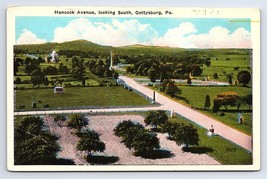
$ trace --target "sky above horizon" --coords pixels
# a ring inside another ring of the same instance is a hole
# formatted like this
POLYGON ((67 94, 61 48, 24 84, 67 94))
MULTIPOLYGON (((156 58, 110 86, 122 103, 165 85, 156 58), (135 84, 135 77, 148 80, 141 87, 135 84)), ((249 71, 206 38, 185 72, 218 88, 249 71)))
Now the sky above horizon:
POLYGON ((252 48, 251 37, 251 30, 250 19, 203 18, 135 18, 87 17, 60 17, 18 16, 15 23, 16 33, 16 44, 37 44, 49 42, 62 42, 83 39, 102 45, 117 46, 123 46, 136 44, 188 48, 252 48))

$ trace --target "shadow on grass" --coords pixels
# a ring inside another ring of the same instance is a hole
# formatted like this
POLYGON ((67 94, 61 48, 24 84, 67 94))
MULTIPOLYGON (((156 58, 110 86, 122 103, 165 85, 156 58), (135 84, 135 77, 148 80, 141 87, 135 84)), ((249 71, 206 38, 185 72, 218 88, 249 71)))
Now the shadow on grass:
POLYGON ((88 154, 87 161, 87 162, 91 164, 100 165, 111 164, 117 162, 119 159, 119 157, 115 156, 90 156, 88 154))
POLYGON ((208 147, 184 147, 181 149, 185 152, 195 153, 198 154, 202 154, 210 152, 213 152, 213 149, 208 147))
POLYGON ((157 159, 166 158, 170 158, 174 156, 174 154, 167 150, 161 149, 157 150, 155 150, 145 153, 139 153, 135 155, 137 156, 141 156, 142 158, 151 159, 157 159))

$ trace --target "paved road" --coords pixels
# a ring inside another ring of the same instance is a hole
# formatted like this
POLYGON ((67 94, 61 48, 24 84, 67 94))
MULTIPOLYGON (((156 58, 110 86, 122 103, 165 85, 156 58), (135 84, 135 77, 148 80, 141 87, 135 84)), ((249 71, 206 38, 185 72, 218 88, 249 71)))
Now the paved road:
POLYGON ((129 112, 144 111, 159 110, 163 110, 163 108, 162 106, 158 106, 156 107, 145 107, 127 108, 110 108, 92 109, 85 109, 67 110, 61 110, 37 111, 32 111, 18 112, 14 112, 14 115, 38 115, 55 114, 62 114, 62 113, 66 114, 75 113, 102 113, 119 112, 129 112))
MULTIPOLYGON (((208 129, 213 125, 216 134, 217 134, 239 145, 248 150, 252 151, 252 137, 249 136, 232 128, 221 123, 196 111, 190 108, 172 100, 156 92, 156 102, 157 102, 163 105, 163 109, 171 111, 173 111, 186 118, 194 122, 207 129, 208 129)), ((121 79, 134 89, 152 98, 153 94, 153 90, 152 90, 141 85, 136 82, 132 79, 128 77, 124 76, 120 76, 119 78, 121 79)))

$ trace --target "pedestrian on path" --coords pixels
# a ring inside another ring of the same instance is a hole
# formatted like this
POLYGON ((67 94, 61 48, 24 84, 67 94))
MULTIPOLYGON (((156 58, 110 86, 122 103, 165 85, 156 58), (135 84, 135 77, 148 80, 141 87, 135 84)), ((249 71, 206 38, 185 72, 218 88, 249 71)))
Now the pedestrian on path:
POLYGON ((207 135, 209 136, 213 136, 215 134, 214 131, 213 125, 210 126, 212 127, 208 130, 207 135))

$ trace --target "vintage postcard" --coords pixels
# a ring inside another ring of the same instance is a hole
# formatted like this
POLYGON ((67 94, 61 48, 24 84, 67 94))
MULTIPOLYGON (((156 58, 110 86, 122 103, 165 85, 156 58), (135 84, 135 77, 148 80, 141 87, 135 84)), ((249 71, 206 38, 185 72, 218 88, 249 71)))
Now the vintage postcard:
POLYGON ((260 170, 260 14, 259 9, 186 8, 126 7, 32 7, 11 7, 7 9, 7 149, 7 165, 9 171, 219 171, 251 171, 260 170))

